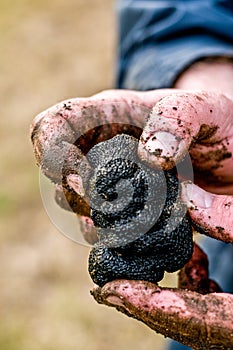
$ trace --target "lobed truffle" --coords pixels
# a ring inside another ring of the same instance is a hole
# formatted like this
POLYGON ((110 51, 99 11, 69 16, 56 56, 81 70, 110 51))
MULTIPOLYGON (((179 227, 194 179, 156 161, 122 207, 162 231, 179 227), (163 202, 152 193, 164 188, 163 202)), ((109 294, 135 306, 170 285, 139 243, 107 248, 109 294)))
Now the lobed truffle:
POLYGON ((96 145, 88 152, 87 157, 94 170, 89 186, 91 217, 97 229, 98 239, 90 253, 89 260, 89 273, 95 283, 102 286, 109 281, 122 278, 126 279, 143 280, 156 283, 162 279, 165 271, 173 272, 183 267, 191 258, 193 249, 192 230, 186 207, 179 197, 180 187, 174 170, 166 171, 152 169, 140 162, 137 155, 138 140, 125 134, 121 134, 96 145))

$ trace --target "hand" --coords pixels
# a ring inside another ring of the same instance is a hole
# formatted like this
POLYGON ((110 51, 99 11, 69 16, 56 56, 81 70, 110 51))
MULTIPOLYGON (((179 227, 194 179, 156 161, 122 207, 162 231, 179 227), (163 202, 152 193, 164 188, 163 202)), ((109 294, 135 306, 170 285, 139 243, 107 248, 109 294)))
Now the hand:
POLYGON ((232 160, 233 144, 233 101, 222 94, 202 92, 198 91, 194 92, 171 89, 145 92, 114 90, 105 91, 90 98, 78 98, 63 102, 47 110, 36 117, 31 129, 32 140, 37 161, 43 172, 57 184, 57 202, 67 210, 70 206, 74 212, 82 216, 82 221, 87 237, 92 243, 95 236, 95 230, 89 217, 88 199, 85 194, 85 190, 91 170, 85 155, 94 144, 107 139, 117 134, 125 131, 137 134, 139 128, 144 128, 140 139, 138 153, 142 161, 153 167, 160 167, 168 169, 179 163, 188 151, 191 156, 194 168, 195 181, 205 189, 209 189, 216 194, 207 192, 200 187, 189 182, 183 182, 182 197, 189 207, 189 211, 194 224, 198 229, 215 238, 228 242, 233 242, 232 214, 233 209, 233 189, 233 164, 232 160), (150 118, 145 122, 151 109, 150 118), (104 125, 101 131, 100 125, 104 125))
POLYGON ((223 194, 233 194, 233 163, 232 159, 233 145, 233 114, 231 110, 233 102, 222 95, 208 93, 204 92, 195 94, 182 92, 164 98, 155 105, 142 133, 139 146, 139 157, 151 167, 160 167, 168 169, 179 163, 188 151, 191 157, 194 170, 194 179, 201 188, 189 182, 184 182, 182 194, 184 200, 190 209, 191 218, 198 228, 216 239, 221 239, 227 242, 232 242, 232 196, 223 194), (214 193, 205 192, 202 188, 209 190, 214 193), (217 196, 216 193, 224 193, 217 196))
MULTIPOLYGON (((84 154, 94 144, 123 130, 111 123, 116 122, 129 125, 132 120, 136 127, 144 128, 139 149, 139 156, 152 167, 160 166, 166 169, 182 159, 185 153, 189 150, 198 174, 205 170, 200 159, 205 151, 216 156, 212 165, 212 158, 209 159, 212 170, 209 176, 208 183, 220 176, 219 187, 226 183, 229 189, 233 182, 231 154, 233 150, 232 101, 224 95, 211 93, 165 90, 147 92, 117 91, 112 90, 102 93, 88 99, 76 99, 64 102, 50 109, 37 117, 32 127, 32 138, 37 159, 46 175, 56 182, 60 195, 65 188, 66 198, 71 197, 75 213, 83 215, 87 237, 90 241, 94 240, 94 229, 88 215, 88 206, 86 205, 85 188, 90 169, 84 154), (108 129, 98 133, 88 132, 84 141, 81 135, 91 128, 97 120, 97 127, 103 122, 108 122, 108 129), (165 131, 177 136, 167 145, 163 139, 165 131), (156 132, 160 133, 155 142, 145 142, 147 135, 152 139, 156 132), (149 151, 152 145, 159 150, 155 156, 149 151), (147 110, 153 108, 151 116, 146 124, 147 110), (78 138, 77 147, 72 145, 78 138), (222 157, 217 157, 220 148, 222 157), (63 171, 59 168, 59 164, 63 164, 63 171), (95 119, 87 118, 95 114, 95 119), (175 153, 171 154, 174 146, 175 153), (109 103, 113 107, 109 110, 109 103)), ((205 348, 217 341, 216 332, 224 331, 224 336, 220 338, 228 344, 231 340, 232 326, 229 304, 233 300, 231 295, 222 293, 206 296, 181 289, 162 289, 155 285, 140 281, 117 281, 109 282, 101 289, 97 288, 94 292, 95 297, 108 305, 115 303, 120 310, 141 320, 155 330, 198 349, 205 348), (188 326, 181 332, 182 326, 188 321, 188 326), (203 319, 205 313, 212 316, 203 319)), ((189 211, 195 225, 213 237, 229 242, 233 241, 231 219, 233 212, 233 196, 211 194, 190 183, 183 183, 182 197, 190 207, 189 211)), ((208 186, 205 181, 202 187, 208 186)), ((62 198, 58 196, 62 205, 62 198)))
POLYGON ((232 312, 231 307, 233 299, 233 295, 225 293, 221 293, 220 287, 208 277, 208 261, 206 256, 202 250, 195 244, 193 257, 179 273, 179 289, 175 288, 162 288, 155 284, 143 281, 116 280, 108 283, 102 288, 96 286, 91 293, 97 302, 109 306, 114 307, 119 311, 144 323, 149 327, 167 337, 172 338, 196 350, 200 349, 219 348, 230 349, 232 345, 232 333, 233 329, 232 320, 232 312))
POLYGON ((102 288, 96 287, 92 293, 97 302, 102 303, 108 306, 114 306, 119 311, 144 323, 157 332, 174 339, 196 350, 205 349, 232 349, 232 309, 233 296, 225 293, 213 293, 204 295, 191 291, 179 289, 163 288, 151 283, 142 281, 116 280, 108 283, 102 288))

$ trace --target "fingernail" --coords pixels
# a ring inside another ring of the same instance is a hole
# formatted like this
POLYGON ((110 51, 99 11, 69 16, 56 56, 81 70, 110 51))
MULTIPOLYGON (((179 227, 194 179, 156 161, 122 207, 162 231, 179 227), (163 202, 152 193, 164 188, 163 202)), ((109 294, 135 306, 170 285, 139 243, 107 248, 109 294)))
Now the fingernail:
POLYGON ((142 139, 142 143, 143 147, 150 153, 159 157, 173 157, 177 151, 179 144, 179 142, 176 136, 170 133, 162 131, 158 132, 154 133, 150 138, 143 141, 142 139))
POLYGON ((206 209, 211 207, 213 203, 215 196, 215 195, 208 192, 207 192, 199 187, 190 182, 186 181, 186 182, 181 183, 182 189, 182 198, 186 203, 189 208, 196 209, 196 207, 206 209))
POLYGON ((77 174, 69 174, 66 179, 67 180, 67 184, 78 194, 82 197, 85 195, 85 191, 83 186, 82 177, 77 174))
POLYGON ((111 295, 107 297, 106 300, 109 304, 116 306, 121 306, 123 307, 124 305, 123 300, 121 298, 114 295, 111 295))

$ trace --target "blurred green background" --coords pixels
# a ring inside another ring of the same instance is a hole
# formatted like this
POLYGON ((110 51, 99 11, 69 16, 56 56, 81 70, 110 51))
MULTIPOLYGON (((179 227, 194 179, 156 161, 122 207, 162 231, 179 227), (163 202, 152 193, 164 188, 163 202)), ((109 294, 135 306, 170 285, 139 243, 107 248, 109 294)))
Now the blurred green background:
POLYGON ((112 309, 96 304, 89 292, 93 285, 87 272, 87 260, 89 249, 74 243, 62 235, 51 222, 42 204, 39 189, 38 173, 29 138, 29 125, 35 115, 50 106, 66 98, 91 95, 104 89, 113 87, 116 61, 116 16, 112 0, 0 0, 0 162, 1 166, 0 209, 0 350, 7 350, 85 350, 144 350, 165 349, 166 343, 163 338, 142 324, 119 313, 112 309))

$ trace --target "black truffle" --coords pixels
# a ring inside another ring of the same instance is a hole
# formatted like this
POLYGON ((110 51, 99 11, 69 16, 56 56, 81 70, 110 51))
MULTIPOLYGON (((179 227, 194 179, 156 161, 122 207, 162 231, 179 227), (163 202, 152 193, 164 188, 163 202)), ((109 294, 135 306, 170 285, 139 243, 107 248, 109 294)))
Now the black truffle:
POLYGON ((179 182, 174 171, 164 171, 152 169, 141 163, 137 156, 138 140, 125 134, 120 134, 107 141, 102 142, 93 147, 86 156, 94 169, 93 176, 90 181, 90 197, 91 217, 97 229, 98 241, 90 253, 89 260, 89 272, 94 282, 100 286, 114 279, 122 278, 126 279, 145 280, 156 283, 162 279, 165 271, 173 272, 183 267, 191 257, 193 248, 191 225, 187 214, 187 210, 179 195, 180 189, 179 182))

